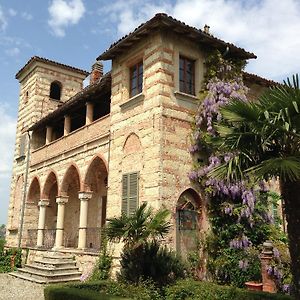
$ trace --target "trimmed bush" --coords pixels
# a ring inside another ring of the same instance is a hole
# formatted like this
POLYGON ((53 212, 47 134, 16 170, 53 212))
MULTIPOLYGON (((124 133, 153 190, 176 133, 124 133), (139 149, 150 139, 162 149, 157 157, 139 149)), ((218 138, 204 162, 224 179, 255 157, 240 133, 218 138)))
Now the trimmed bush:
POLYGON ((116 299, 149 300, 162 300, 160 293, 155 289, 153 284, 149 282, 143 282, 138 285, 128 285, 120 283, 113 281, 92 281, 94 282, 80 283, 75 283, 63 285, 55 285, 47 287, 44 289, 45 300, 76 299, 74 300, 88 299, 92 300, 97 299, 105 299, 103 295, 119 297, 124 297, 122 298, 106 298, 111 300, 116 299), (93 297, 91 298, 67 298, 77 293, 78 292, 79 297, 93 297), (97 297, 102 296, 99 298, 92 298, 96 296, 97 297))
POLYGON ((248 291, 244 289, 239 289, 234 287, 224 286, 217 285, 209 282, 203 282, 191 280, 179 280, 175 285, 167 287, 165 290, 166 300, 190 300, 194 299, 217 300, 232 300, 236 299, 241 300, 292 300, 293 298, 289 296, 278 294, 273 294, 261 292, 248 291))

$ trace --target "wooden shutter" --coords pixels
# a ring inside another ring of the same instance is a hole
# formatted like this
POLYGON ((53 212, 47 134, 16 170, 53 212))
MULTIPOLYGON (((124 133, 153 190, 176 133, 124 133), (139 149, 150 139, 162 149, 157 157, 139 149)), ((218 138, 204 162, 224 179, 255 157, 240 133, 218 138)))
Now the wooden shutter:
POLYGON ((136 210, 138 206, 138 173, 133 173, 129 174, 129 200, 128 215, 133 215, 136 210))
POLYGON ((129 175, 128 174, 124 174, 122 180, 122 205, 121 212, 127 215, 128 199, 128 179, 129 175))
POLYGON ((20 142, 19 155, 20 157, 25 156, 25 150, 26 140, 26 136, 24 133, 20 138, 20 142))
POLYGON ((124 174, 122 179, 122 206, 121 210, 123 214, 124 213, 128 216, 134 214, 138 206, 138 182, 139 174, 137 173, 130 173, 128 174, 124 174))

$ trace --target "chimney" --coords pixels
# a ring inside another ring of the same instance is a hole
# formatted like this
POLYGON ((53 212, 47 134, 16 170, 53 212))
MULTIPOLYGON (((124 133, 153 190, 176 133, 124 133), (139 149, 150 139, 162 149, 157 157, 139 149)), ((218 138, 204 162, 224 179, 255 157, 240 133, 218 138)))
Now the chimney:
POLYGON ((103 65, 101 61, 96 61, 92 66, 92 68, 90 76, 90 84, 93 84, 97 82, 103 75, 103 65))
POLYGON ((205 25, 204 28, 204 33, 209 34, 211 34, 209 32, 210 28, 211 27, 206 24, 205 25))

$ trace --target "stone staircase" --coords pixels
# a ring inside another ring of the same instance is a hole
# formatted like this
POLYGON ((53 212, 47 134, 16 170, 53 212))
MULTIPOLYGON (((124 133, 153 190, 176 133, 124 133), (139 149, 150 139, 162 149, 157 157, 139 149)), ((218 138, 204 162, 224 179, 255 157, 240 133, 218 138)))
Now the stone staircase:
POLYGON ((68 256, 57 253, 45 253, 42 258, 36 258, 31 264, 27 264, 22 268, 20 268, 16 271, 9 274, 12 276, 42 284, 59 283, 74 281, 79 281, 81 275, 75 261, 73 257, 69 255, 68 256))

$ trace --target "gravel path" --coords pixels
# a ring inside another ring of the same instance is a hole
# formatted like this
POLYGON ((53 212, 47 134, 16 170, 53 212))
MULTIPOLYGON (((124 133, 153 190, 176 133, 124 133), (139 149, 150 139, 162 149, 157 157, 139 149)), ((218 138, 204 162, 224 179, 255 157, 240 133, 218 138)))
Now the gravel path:
POLYGON ((0 274, 0 300, 44 300, 43 290, 45 286, 43 285, 34 283, 13 277, 7 274, 0 274))

